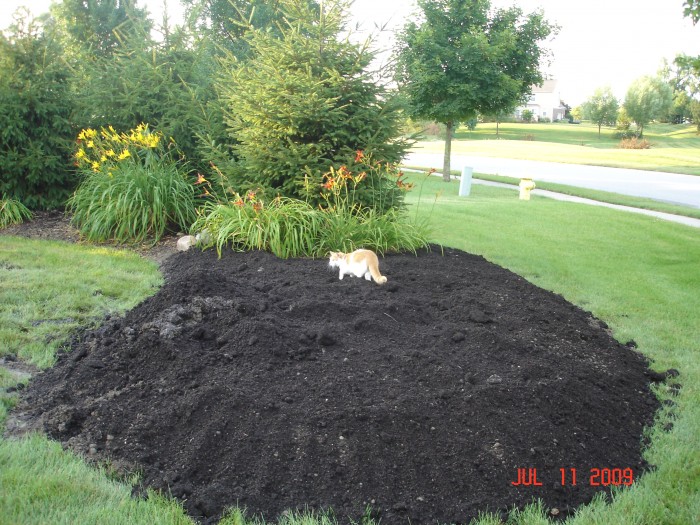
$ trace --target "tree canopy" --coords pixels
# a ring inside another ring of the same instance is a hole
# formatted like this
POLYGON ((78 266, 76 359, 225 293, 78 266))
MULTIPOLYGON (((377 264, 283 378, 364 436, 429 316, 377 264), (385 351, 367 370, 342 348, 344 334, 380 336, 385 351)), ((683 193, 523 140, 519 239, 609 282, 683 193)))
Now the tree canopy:
MULTIPOLYGON (((191 17, 195 22, 198 31, 207 32, 214 36, 218 44, 232 52, 239 57, 245 56, 249 50, 246 35, 250 29, 258 29, 269 30, 279 37, 284 21, 283 1, 277 0, 181 0, 188 10, 191 17)), ((306 0, 306 5, 313 10, 319 8, 316 0, 306 0)))
POLYGON ((57 18, 64 21, 64 29, 71 38, 74 44, 89 48, 93 54, 104 56, 109 55, 119 48, 121 42, 135 33, 140 36, 150 31, 151 25, 147 10, 137 7, 137 0, 63 0, 53 6, 54 13, 57 18))
POLYGON ((546 21, 541 10, 525 16, 519 7, 490 11, 490 0, 417 0, 423 15, 417 17, 421 22, 409 21, 400 35, 398 47, 398 80, 409 101, 409 112, 415 117, 434 120, 446 125, 447 131, 443 177, 449 181, 449 162, 452 133, 458 122, 474 118, 479 114, 494 115, 514 108, 530 93, 532 85, 541 83, 540 63, 547 53, 539 44, 556 29, 546 21))
POLYGON ((18 199, 31 208, 51 208, 61 204, 68 195, 76 179, 71 169, 70 146, 75 134, 70 119, 75 104, 70 82, 70 70, 62 59, 64 51, 54 33, 45 28, 25 11, 19 11, 15 23, 7 32, 0 32, 0 128, 0 194, 18 199))
POLYGON ((635 123, 637 127, 639 136, 643 135, 644 127, 650 122, 668 113, 672 106, 673 102, 673 95, 671 87, 659 77, 645 76, 634 81, 628 90, 625 99, 624 106, 629 116, 635 123))
POLYGON ((684 12, 685 16, 690 17, 695 25, 700 19, 700 0, 686 0, 684 4, 684 12))
POLYGON ((598 125, 599 135, 600 136, 602 125, 613 125, 616 120, 619 108, 619 103, 616 97, 614 96, 610 87, 597 88, 593 95, 584 103, 583 108, 584 117, 590 120, 594 123, 598 125))

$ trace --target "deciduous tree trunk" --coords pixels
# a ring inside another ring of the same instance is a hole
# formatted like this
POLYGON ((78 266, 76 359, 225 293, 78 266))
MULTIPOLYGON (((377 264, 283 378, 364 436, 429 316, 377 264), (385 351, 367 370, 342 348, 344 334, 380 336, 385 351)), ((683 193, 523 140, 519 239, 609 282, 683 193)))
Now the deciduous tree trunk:
POLYGON ((446 123, 446 132, 445 145, 443 167, 443 180, 448 183, 451 180, 450 175, 451 143, 454 129, 454 121, 450 121, 446 123))

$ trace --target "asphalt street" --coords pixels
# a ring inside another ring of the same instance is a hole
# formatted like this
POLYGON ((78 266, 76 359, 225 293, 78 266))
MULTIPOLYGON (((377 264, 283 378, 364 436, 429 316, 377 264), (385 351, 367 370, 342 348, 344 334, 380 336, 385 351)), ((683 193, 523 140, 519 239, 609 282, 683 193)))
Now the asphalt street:
MULTIPOLYGON (((542 181, 654 199, 661 201, 700 208, 700 176, 640 170, 533 161, 461 155, 452 155, 451 162, 452 169, 462 170, 465 166, 472 167, 474 172, 520 178, 527 177, 532 178, 535 182, 542 181)), ((442 169, 442 154, 423 153, 416 152, 405 156, 404 165, 442 169)))

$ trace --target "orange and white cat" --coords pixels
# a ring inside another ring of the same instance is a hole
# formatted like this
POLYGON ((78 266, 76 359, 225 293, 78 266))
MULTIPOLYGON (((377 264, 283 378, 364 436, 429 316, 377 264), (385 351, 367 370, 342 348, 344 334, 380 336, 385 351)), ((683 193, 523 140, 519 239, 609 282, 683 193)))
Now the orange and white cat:
POLYGON ((331 252, 329 266, 335 268, 339 268, 339 279, 342 280, 345 275, 353 275, 357 277, 365 277, 366 280, 374 279, 375 282, 380 285, 387 282, 387 278, 380 273, 378 257, 373 251, 365 249, 358 249, 351 253, 335 252, 331 252))

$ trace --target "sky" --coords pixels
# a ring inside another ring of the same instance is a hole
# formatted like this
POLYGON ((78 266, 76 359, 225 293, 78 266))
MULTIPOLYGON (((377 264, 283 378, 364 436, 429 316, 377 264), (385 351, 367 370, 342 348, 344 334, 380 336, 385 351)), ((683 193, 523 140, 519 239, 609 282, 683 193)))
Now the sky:
MULTIPOLYGON (((679 53, 700 56, 700 24, 694 27, 689 19, 683 17, 683 0, 587 0, 583 1, 551 0, 491 0, 492 7, 507 7, 518 5, 526 13, 542 8, 548 20, 560 26, 559 35, 544 44, 553 52, 553 61, 545 71, 557 81, 561 98, 573 107, 580 104, 593 94, 596 88, 609 85, 618 98, 622 99, 633 81, 641 76, 657 74, 664 58, 670 61, 679 53)), ((394 32, 402 27, 415 13, 415 0, 355 0, 350 13, 365 35, 386 24, 386 30, 377 37, 380 47, 387 48, 391 46, 394 32)), ((47 11, 51 0, 0 0, 0 28, 6 28, 12 21, 11 15, 19 5, 26 5, 36 15, 47 11)), ((139 5, 146 5, 156 21, 162 20, 163 0, 140 0, 139 5)), ((177 0, 168 0, 168 10, 173 21, 181 18, 181 8, 177 0)))

